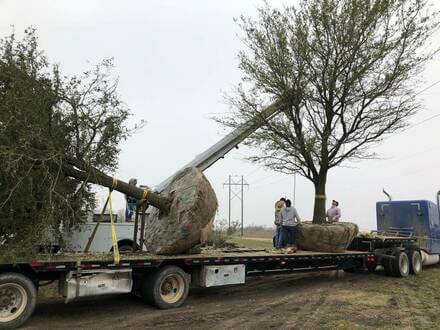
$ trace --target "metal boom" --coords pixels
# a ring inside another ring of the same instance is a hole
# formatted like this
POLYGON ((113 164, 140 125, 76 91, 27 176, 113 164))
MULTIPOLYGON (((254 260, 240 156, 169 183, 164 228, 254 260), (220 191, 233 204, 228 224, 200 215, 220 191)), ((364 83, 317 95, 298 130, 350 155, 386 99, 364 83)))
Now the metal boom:
POLYGON ((155 187, 158 192, 162 191, 171 181, 178 172, 188 167, 197 167, 203 172, 220 159, 224 157, 227 153, 259 128, 260 128, 265 120, 269 120, 280 112, 279 102, 275 102, 268 106, 252 119, 249 120, 235 129, 215 144, 205 151, 197 156, 178 171, 155 187))

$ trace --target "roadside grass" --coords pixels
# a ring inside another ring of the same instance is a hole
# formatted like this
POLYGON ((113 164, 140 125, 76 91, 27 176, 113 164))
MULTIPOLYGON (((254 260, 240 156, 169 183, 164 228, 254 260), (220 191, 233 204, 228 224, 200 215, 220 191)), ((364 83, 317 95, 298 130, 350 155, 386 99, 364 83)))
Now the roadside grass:
MULTIPOLYGON (((440 265, 427 267, 417 276, 411 275, 405 278, 386 277, 380 270, 377 274, 366 273, 352 274, 347 275, 341 280, 336 280, 331 282, 321 304, 317 304, 313 310, 295 312, 295 320, 303 320, 320 329, 433 329, 440 328, 440 265)), ((300 295, 297 300, 298 304, 307 304, 307 296, 300 295)))
MULTIPOLYGON (((313 309, 303 308, 293 308, 289 311, 273 315, 275 319, 281 319, 293 328, 350 329, 440 329, 440 265, 425 267, 420 275, 411 275, 405 278, 387 277, 380 268, 375 274, 368 273, 344 274, 342 279, 319 284, 326 287, 320 303, 316 304, 313 309)), ((272 239, 246 236, 242 237, 234 235, 228 239, 241 247, 254 248, 272 248, 272 239)), ((298 292, 294 306, 308 306, 313 299, 310 295, 298 292)))

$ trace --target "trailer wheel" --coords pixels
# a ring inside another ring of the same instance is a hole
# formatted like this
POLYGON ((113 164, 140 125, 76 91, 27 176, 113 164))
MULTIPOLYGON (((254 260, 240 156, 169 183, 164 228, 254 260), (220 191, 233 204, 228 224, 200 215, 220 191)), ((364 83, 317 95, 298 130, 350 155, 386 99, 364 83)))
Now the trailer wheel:
POLYGON ((393 266, 394 276, 399 277, 404 277, 408 276, 410 269, 410 264, 408 256, 405 252, 401 251, 397 251, 395 255, 395 260, 394 258, 393 266))
POLYGON ((189 281, 188 276, 181 268, 174 266, 166 266, 159 269, 144 278, 141 289, 141 296, 146 302, 154 305, 162 309, 167 309, 179 307, 184 303, 188 295, 190 282, 189 281))
POLYGON ((373 273, 375 272, 377 267, 377 263, 375 261, 373 262, 368 262, 366 263, 366 267, 369 272, 373 273))
POLYGON ((420 252, 417 250, 411 250, 408 255, 410 263, 410 273, 416 275, 421 273, 422 269, 422 258, 420 252))
POLYGON ((36 302, 36 296, 37 294, 35 286, 30 279, 19 273, 5 273, 0 275, 0 329, 8 329, 17 328, 27 321, 27 320, 32 314, 35 308, 36 302))
POLYGON ((133 246, 128 245, 124 244, 125 245, 122 245, 117 249, 121 252, 132 252, 134 251, 133 246))
POLYGON ((382 261, 382 265, 384 270, 385 275, 388 276, 394 276, 393 261, 393 259, 384 258, 382 261))

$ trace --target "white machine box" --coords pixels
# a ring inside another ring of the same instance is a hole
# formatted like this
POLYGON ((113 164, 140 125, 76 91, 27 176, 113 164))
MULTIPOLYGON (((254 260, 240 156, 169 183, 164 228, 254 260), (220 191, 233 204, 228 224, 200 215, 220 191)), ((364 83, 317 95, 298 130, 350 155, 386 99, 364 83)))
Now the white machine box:
POLYGON ((230 265, 208 266, 203 266, 200 271, 200 281, 199 285, 203 287, 209 287, 226 285, 235 284, 241 284, 245 283, 245 265, 241 264, 236 265, 230 265))

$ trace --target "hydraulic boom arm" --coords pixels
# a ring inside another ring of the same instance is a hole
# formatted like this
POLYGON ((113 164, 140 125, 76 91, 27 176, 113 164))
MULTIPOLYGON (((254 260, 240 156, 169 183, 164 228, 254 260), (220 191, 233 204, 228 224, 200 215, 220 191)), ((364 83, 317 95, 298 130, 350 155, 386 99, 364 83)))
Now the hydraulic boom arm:
MULTIPOLYGON (((240 143, 246 138, 258 129, 261 125, 262 119, 268 120, 279 113, 280 109, 278 102, 275 102, 264 109, 258 116, 261 118, 251 119, 234 130, 204 152, 198 155, 190 162, 185 165, 181 170, 188 167, 196 167, 203 171, 225 156, 228 152, 240 143)), ((162 191, 172 179, 177 172, 155 187, 158 192, 162 191)))

